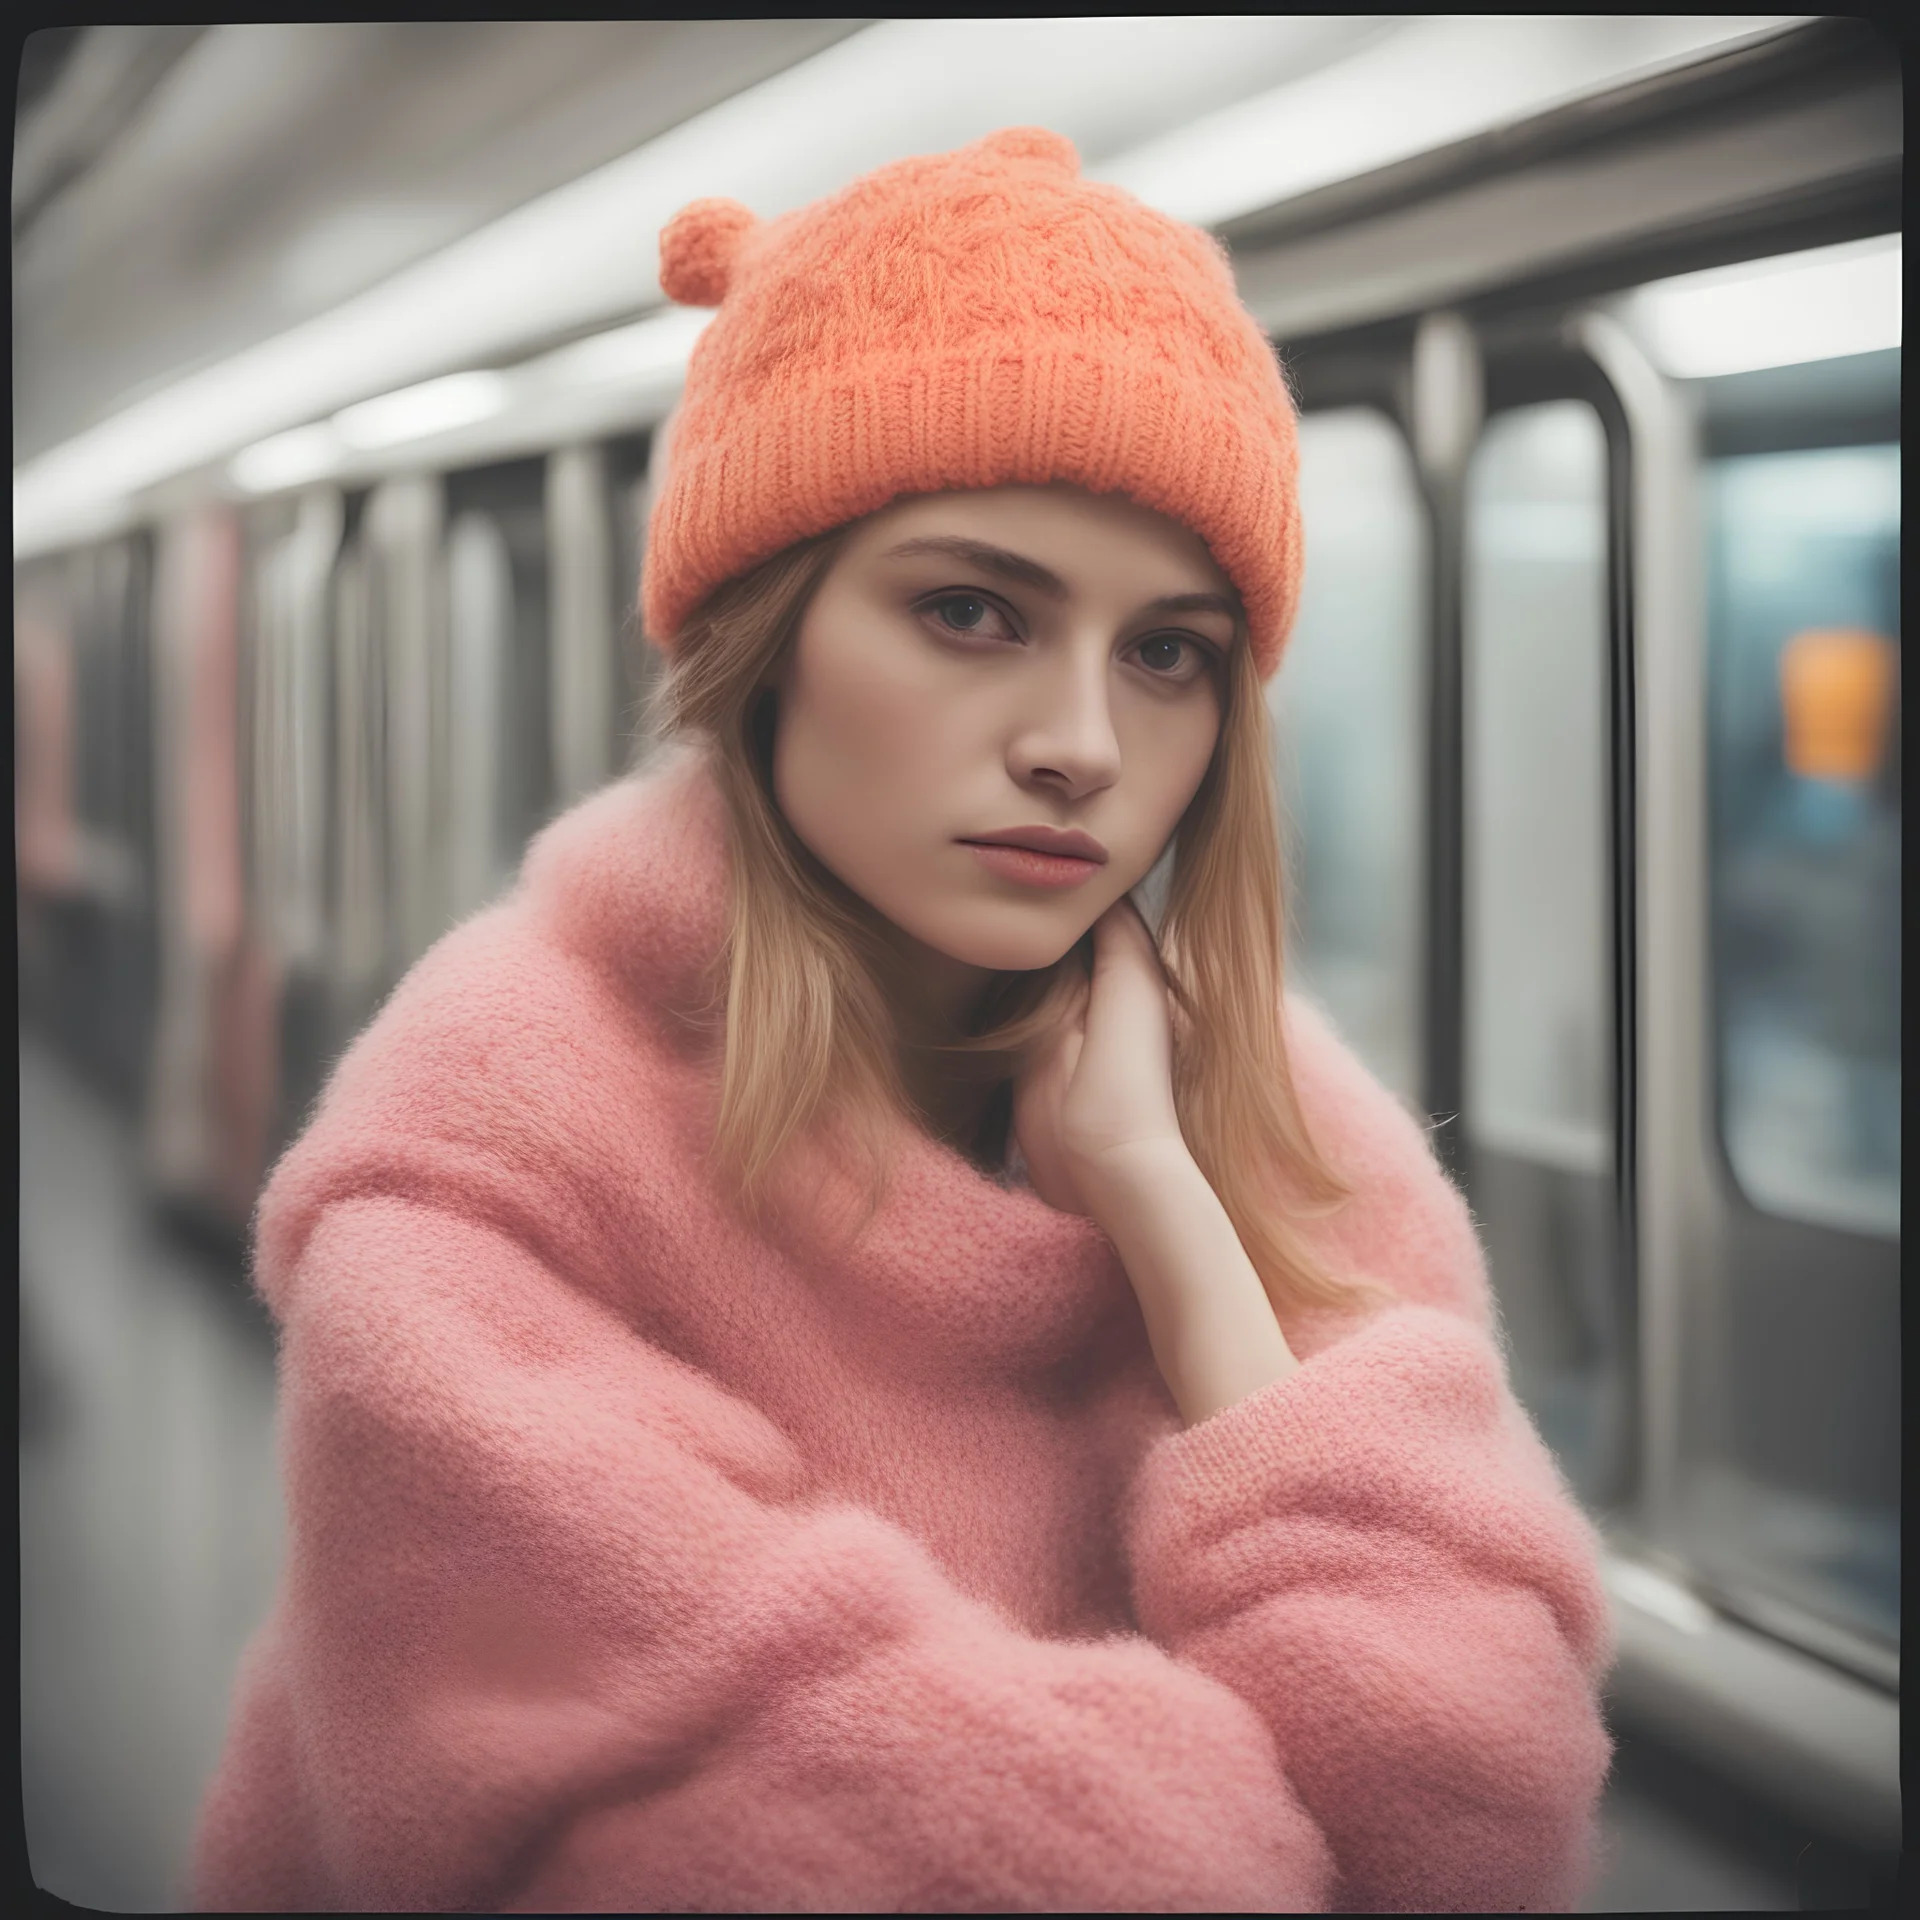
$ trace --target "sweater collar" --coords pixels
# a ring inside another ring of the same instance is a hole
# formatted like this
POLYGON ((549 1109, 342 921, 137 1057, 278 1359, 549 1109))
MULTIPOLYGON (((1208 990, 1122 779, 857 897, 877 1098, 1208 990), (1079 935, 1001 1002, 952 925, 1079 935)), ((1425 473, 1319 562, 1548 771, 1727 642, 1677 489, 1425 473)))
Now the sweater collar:
POLYGON ((716 966, 724 943, 729 903, 724 802, 701 754, 689 746, 661 748, 644 769, 591 795, 535 838, 522 865, 522 886, 529 905, 565 943, 620 979, 630 998, 671 1019, 690 1039, 708 1032, 718 1011, 716 966))
MULTIPOLYGON (((1054 1211, 1024 1186, 996 1180, 904 1119, 895 1133, 892 1176, 879 1209, 855 1237, 846 1236, 853 1197, 816 1148, 797 1153, 769 1229, 785 1254, 811 1269, 823 1294, 843 1307, 856 1337, 926 1354, 937 1373, 1055 1363, 1080 1349, 1097 1324, 1138 1311, 1109 1242, 1090 1221, 1054 1211)), ((527 903, 571 947, 617 978, 626 1002, 651 1016, 659 1038, 713 1077, 718 1073, 719 964, 729 908, 727 835, 722 795, 700 751, 678 746, 661 751, 645 770, 598 792, 548 828, 531 847, 522 874, 527 903)))

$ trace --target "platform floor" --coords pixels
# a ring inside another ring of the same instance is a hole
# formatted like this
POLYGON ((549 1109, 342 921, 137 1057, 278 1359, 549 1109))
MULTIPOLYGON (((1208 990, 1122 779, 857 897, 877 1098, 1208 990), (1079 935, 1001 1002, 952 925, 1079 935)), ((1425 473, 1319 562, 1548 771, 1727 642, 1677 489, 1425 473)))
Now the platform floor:
MULTIPOLYGON (((159 1227, 140 1202, 130 1130, 31 1034, 21 1034, 21 1343, 22 1759, 27 1832, 35 1882, 73 1905, 118 1912, 180 1908, 192 1818, 219 1752, 235 1661, 271 1601, 285 1529, 273 1454, 272 1336, 232 1264, 159 1227)), ((1787 1840, 1658 1754, 1627 1744, 1606 1802, 1606 1868, 1586 1912, 1792 1911, 1800 1904, 1787 1840)))

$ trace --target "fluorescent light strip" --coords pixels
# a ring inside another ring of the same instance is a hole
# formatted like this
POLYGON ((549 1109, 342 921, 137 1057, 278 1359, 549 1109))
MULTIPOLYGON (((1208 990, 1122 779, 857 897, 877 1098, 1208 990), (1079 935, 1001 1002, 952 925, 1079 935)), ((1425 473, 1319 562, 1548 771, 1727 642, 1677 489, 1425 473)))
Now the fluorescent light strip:
POLYGON ((1327 33, 1325 20, 1220 16, 1020 21, 910 20, 880 22, 696 116, 630 154, 543 196, 328 313, 162 390, 15 471, 15 544, 20 553, 59 543, 66 526, 96 520, 103 506, 225 458, 248 443, 333 413, 373 393, 512 358, 534 341, 649 309, 659 302, 654 236, 695 195, 734 195, 768 218, 833 190, 875 166, 906 154, 950 148, 1004 124, 1045 120, 1078 139, 1153 113, 1168 76, 1214 67, 1212 99, 1235 92, 1234 72, 1274 70, 1273 44, 1327 33))
POLYGON ((1200 225, 1213 225, 1528 117, 1743 40, 1772 35, 1801 22, 1803 16, 1495 16, 1426 16, 1320 73, 1230 106, 1123 156, 1099 174, 1163 210, 1200 225))
POLYGON ((682 379, 692 346, 713 316, 711 312, 669 308, 634 324, 583 339, 513 368, 447 376, 358 403, 325 420, 272 435, 241 450, 228 464, 228 478, 245 493, 272 493, 368 468, 361 456, 417 447, 429 453, 435 443, 457 438, 461 457, 486 458, 491 447, 540 439, 545 428, 576 415, 583 400, 596 418, 616 412, 651 414, 668 406, 682 379), (463 429, 488 428, 477 438, 463 429))
POLYGON ((268 493, 305 485, 331 476, 338 468, 345 450, 331 423, 324 422, 288 430, 244 449, 231 461, 230 476, 241 489, 255 493, 268 493))
POLYGON ((714 315, 710 311, 670 308, 637 323, 592 336, 551 353, 534 366, 536 377, 555 384, 585 386, 677 375, 684 367, 694 344, 714 315))
MULTIPOLYGON (((534 341, 654 307, 660 301, 653 236, 691 196, 732 194, 771 218, 904 154, 945 150, 1005 124, 1048 123, 1079 143, 1094 177, 1112 178, 1186 218, 1219 218, 1252 195, 1271 197, 1400 157, 1410 137, 1400 94, 1371 95, 1370 64, 1408 41, 1436 50, 1452 34, 1481 49, 1488 33, 1540 35, 1541 21, 1440 16, 1407 26, 1327 15, 882 21, 692 118, 634 152, 534 201, 329 313, 186 378, 15 470, 15 552, 24 557, 95 529, 147 490, 389 391, 509 360, 534 341), (1249 144, 1222 149, 1223 116, 1209 115, 1199 149, 1154 142, 1162 168, 1097 158, 1125 148, 1127 128, 1164 124, 1169 93, 1201 106, 1331 58, 1336 63, 1254 102, 1249 144), (1274 116, 1337 136, 1317 172, 1272 164, 1274 116), (1210 152, 1238 183, 1229 202, 1203 207, 1192 192, 1192 151, 1210 152), (1167 175, 1167 157, 1188 152, 1187 187, 1167 175), (1329 101, 1350 100, 1339 128, 1326 126, 1329 101)), ((1472 59, 1453 75, 1485 125, 1543 104, 1525 89, 1603 85, 1620 73, 1619 32, 1668 30, 1666 58, 1735 37, 1755 22, 1663 23, 1600 16, 1576 24, 1599 53, 1569 53, 1515 81, 1512 60, 1492 59, 1504 80, 1492 96, 1472 59)), ((1473 130, 1464 107, 1445 123, 1419 122, 1418 142, 1473 130)), ((1443 92, 1426 68, 1425 92, 1443 92)))
POLYGON ((1902 239, 1895 234, 1673 278, 1638 290, 1623 304, 1626 318, 1659 366, 1677 378, 1706 378, 1812 362, 1900 346, 1902 335, 1902 239))
POLYGON ((336 414, 330 425, 348 449, 367 452, 409 442, 484 420, 505 411, 513 391, 505 376, 495 371, 470 371, 449 375, 360 402, 336 414))

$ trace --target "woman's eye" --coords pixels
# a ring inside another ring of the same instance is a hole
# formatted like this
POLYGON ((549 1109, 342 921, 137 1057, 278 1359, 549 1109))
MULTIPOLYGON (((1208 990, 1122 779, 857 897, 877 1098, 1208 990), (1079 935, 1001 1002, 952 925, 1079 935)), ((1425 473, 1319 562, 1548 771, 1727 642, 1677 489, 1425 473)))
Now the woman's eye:
POLYGON ((972 631, 985 623, 990 612, 985 602, 972 597, 955 597, 940 603, 941 609, 949 624, 962 631, 972 631))
POLYGON ((996 604, 982 595, 957 593, 942 595, 922 604, 922 610, 933 615, 946 628, 954 633, 979 637, 1012 638, 1009 623, 996 604))
POLYGON ((1207 650, 1183 636, 1163 634, 1150 636, 1138 644, 1135 650, 1137 659, 1154 677, 1182 681, 1192 679, 1205 670, 1208 663, 1207 650))

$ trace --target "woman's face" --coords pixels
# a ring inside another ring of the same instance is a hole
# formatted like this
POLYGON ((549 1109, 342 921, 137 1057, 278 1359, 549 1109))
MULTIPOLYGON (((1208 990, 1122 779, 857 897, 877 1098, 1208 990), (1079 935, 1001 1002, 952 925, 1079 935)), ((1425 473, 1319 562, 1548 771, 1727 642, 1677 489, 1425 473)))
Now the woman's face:
POLYGON ((774 792, 790 826, 823 864, 912 941, 967 969, 1028 970, 1051 965, 1155 864, 1202 780, 1219 734, 1227 658, 1239 632, 1238 599, 1195 533, 1125 499, 1049 485, 960 492, 904 500, 857 525, 812 599, 779 677, 774 792), (992 842, 1052 841, 1052 853, 992 842))

